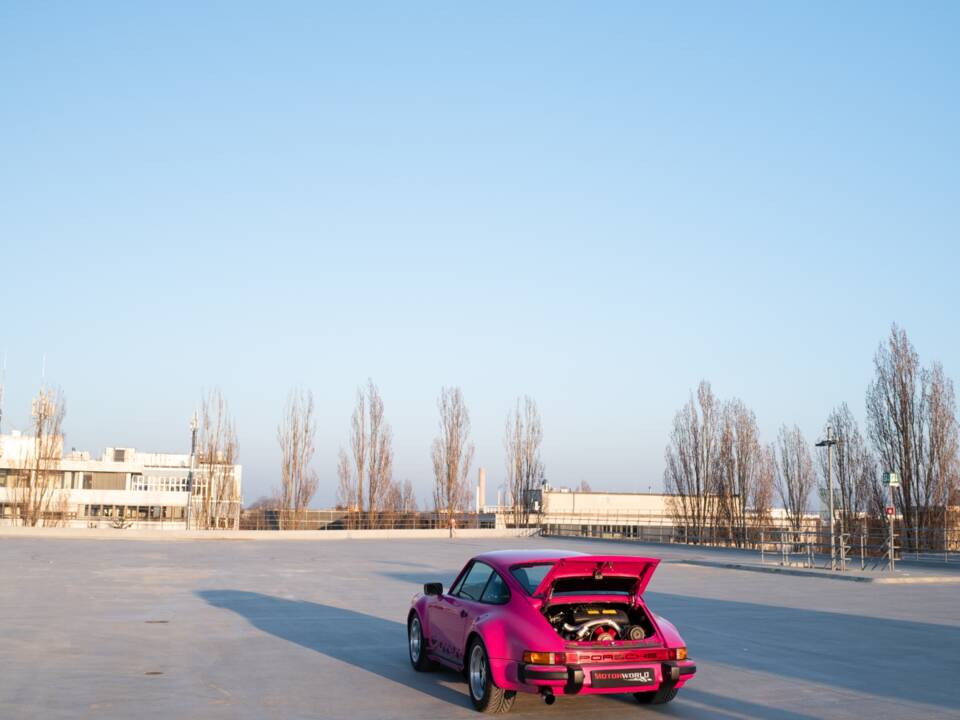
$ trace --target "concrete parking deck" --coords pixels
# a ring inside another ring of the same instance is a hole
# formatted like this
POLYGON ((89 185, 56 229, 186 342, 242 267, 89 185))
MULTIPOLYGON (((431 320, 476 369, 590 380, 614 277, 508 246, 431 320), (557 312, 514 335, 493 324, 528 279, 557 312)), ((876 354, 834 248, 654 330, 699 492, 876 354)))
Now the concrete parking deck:
MULTIPOLYGON (((1 537, 0 548, 0 718, 233 718, 474 718, 463 684, 455 673, 415 674, 407 662, 404 621, 410 596, 425 580, 449 581, 466 558, 481 551, 504 547, 564 547, 593 552, 664 554, 671 561, 697 560, 696 550, 540 538, 350 540, 342 542, 178 541, 114 542, 77 538, 1 537)), ((551 708, 533 696, 520 696, 510 717, 565 718, 663 717, 809 720, 813 718, 960 718, 960 589, 955 585, 881 585, 751 572, 668 561, 660 568, 647 594, 650 605, 681 628, 700 671, 672 704, 658 710, 637 706, 629 696, 562 698, 551 708)))

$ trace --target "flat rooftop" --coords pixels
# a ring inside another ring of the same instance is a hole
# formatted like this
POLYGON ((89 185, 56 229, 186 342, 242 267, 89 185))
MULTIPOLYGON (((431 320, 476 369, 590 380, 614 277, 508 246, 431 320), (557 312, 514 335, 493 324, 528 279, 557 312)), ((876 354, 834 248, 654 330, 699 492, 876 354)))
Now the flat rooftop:
POLYGON ((651 554, 665 559, 646 593, 650 607, 679 626, 699 672, 673 703, 661 709, 641 708, 628 696, 560 697, 552 708, 533 695, 520 695, 509 718, 684 718, 812 720, 816 718, 960 718, 960 585, 884 585, 686 565, 676 561, 698 556, 696 549, 546 538, 512 539, 289 541, 225 540, 124 540, 0 537, 0 718, 123 718, 293 719, 477 718, 459 676, 452 672, 415 674, 406 658, 405 619, 410 598, 425 580, 449 582, 467 558, 480 552, 511 547, 561 547, 601 553, 651 554))

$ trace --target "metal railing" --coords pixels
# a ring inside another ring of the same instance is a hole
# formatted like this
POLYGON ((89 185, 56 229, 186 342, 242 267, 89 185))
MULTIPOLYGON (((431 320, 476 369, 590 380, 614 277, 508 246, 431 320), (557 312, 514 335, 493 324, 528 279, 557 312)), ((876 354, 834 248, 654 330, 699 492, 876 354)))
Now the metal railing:
MULTIPOLYGON (((263 509, 242 511, 240 519, 240 529, 273 531, 292 530, 357 530, 380 529, 449 529, 451 520, 447 514, 434 512, 398 512, 386 511, 362 512, 342 510, 310 510, 298 512, 263 509)), ((453 516, 454 529, 494 528, 495 516, 472 513, 458 513, 453 516)))
POLYGON ((559 516, 554 514, 543 516, 540 524, 542 535, 627 540, 646 543, 680 544, 706 547, 740 549, 759 553, 761 564, 774 563, 789 566, 835 568, 839 570, 888 568, 901 559, 928 562, 960 563, 960 529, 895 527, 892 550, 888 525, 875 521, 862 523, 851 529, 836 526, 833 560, 831 556, 830 530, 826 522, 815 520, 798 529, 769 524, 740 527, 720 525, 696 526, 665 517, 650 518, 651 522, 638 522, 623 513, 559 516))

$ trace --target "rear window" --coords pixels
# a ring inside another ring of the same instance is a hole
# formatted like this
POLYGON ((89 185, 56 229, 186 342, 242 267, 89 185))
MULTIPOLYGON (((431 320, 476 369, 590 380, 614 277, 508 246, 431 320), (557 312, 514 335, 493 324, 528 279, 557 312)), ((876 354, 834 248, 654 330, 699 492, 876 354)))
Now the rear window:
POLYGON ((511 569, 511 574, 531 596, 552 567, 552 563, 540 564, 515 567, 511 569))
POLYGON ((587 576, 558 578, 553 584, 553 595, 574 594, 595 594, 628 595, 632 592, 637 582, 637 577, 604 577, 600 580, 587 576))

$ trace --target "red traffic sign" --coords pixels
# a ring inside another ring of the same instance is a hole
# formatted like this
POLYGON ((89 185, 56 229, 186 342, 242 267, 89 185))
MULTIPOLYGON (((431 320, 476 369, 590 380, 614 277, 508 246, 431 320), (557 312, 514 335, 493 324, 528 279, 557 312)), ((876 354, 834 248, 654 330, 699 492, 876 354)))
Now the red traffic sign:
POLYGON ((886 509, 886 514, 889 516, 893 516, 895 513, 895 508, 891 506, 887 506, 886 509))

